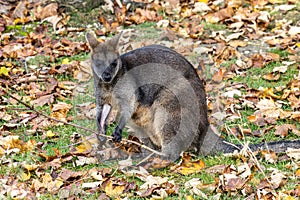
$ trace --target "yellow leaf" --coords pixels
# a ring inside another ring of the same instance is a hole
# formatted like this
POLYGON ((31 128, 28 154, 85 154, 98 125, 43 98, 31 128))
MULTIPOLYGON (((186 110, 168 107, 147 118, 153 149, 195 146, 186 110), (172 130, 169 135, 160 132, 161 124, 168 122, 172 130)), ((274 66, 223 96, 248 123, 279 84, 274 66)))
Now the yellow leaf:
POLYGON ((45 175, 41 177, 42 179, 43 184, 46 185, 50 182, 52 182, 52 178, 50 174, 49 173, 45 173, 45 175))
POLYGON ((28 171, 32 171, 38 169, 36 168, 40 167, 40 165, 32 164, 33 165, 27 164, 22 164, 22 167, 28 171))
POLYGON ((62 64, 68 64, 70 62, 68 58, 66 58, 62 60, 62 64))
POLYGON ((24 172, 22 172, 19 174, 19 178, 23 181, 29 180, 31 176, 30 172, 28 170, 28 174, 24 172))
POLYGON ((273 88, 266 88, 260 87, 259 89, 262 94, 263 99, 264 98, 268 97, 272 97, 276 99, 280 99, 281 97, 277 95, 276 96, 273 92, 273 88))
POLYGON ((171 169, 175 172, 178 172, 184 175, 186 175, 199 172, 205 167, 205 163, 201 160, 191 161, 191 156, 186 153, 184 153, 182 157, 182 162, 178 165, 177 165, 171 169))
POLYGON ((87 141, 77 147, 76 150, 76 152, 81 153, 88 152, 92 150, 93 149, 92 145, 88 142, 87 141))
POLYGON ((8 67, 12 67, 13 66, 12 63, 8 62, 7 62, 4 64, 8 67))
POLYGON ((46 133, 46 136, 50 138, 54 137, 56 134, 54 133, 50 130, 49 129, 46 133))
POLYGON ((198 0, 198 2, 202 2, 207 4, 208 2, 208 0, 198 0))
POLYGON ((3 149, 0 145, 0 156, 4 155, 5 153, 5 149, 3 149))
POLYGON ((5 67, 1 67, 0 70, 0 76, 3 75, 5 76, 9 76, 8 72, 10 71, 5 67))
POLYGON ((57 178, 54 182, 56 187, 59 188, 65 183, 59 178, 57 178))
POLYGON ((186 175, 199 172, 205 167, 205 163, 201 160, 199 160, 197 161, 191 162, 190 165, 182 167, 179 172, 184 175, 186 175))
POLYGON ((23 23, 24 20, 20 19, 22 18, 18 18, 14 20, 14 24, 17 25, 15 24, 19 24, 23 23))
POLYGON ((275 4, 280 4, 285 3, 286 0, 269 0, 270 3, 275 4))
POLYGON ((191 195, 187 195, 189 196, 186 196, 186 200, 194 200, 192 196, 191 195))
POLYGON ((106 185, 105 190, 104 188, 106 194, 111 197, 115 197, 120 196, 123 192, 125 188, 125 186, 123 185, 113 185, 111 181, 108 181, 110 182, 106 185))
POLYGON ((296 176, 299 177, 300 177, 300 169, 299 167, 296 171, 296 176))
POLYGON ((284 200, 295 200, 297 199, 293 197, 289 195, 290 196, 285 197, 284 200))
POLYGON ((32 150, 35 146, 36 145, 36 141, 34 140, 29 140, 22 145, 22 149, 20 150, 24 151, 28 151, 32 150))
POLYGON ((299 49, 300 47, 300 42, 296 43, 296 45, 299 49))

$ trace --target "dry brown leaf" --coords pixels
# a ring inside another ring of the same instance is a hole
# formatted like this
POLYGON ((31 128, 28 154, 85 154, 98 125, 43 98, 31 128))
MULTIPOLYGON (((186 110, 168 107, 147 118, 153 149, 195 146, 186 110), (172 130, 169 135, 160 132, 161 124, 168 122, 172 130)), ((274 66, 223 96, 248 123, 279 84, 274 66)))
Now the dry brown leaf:
POLYGON ((248 179, 244 180, 240 177, 234 174, 230 174, 226 173, 224 174, 219 176, 219 189, 220 187, 222 191, 231 192, 237 191, 243 188, 247 181, 247 180, 248 179))
POLYGON ((39 106, 43 106, 47 104, 50 105, 54 102, 54 95, 52 94, 48 94, 50 95, 45 95, 38 98, 32 101, 31 102, 32 105, 39 106))
POLYGON ((274 189, 276 189, 280 187, 281 187, 286 184, 287 179, 286 175, 283 174, 283 173, 276 169, 274 169, 274 171, 272 173, 270 177, 270 181, 273 186, 274 189))
POLYGON ((203 193, 200 189, 200 188, 202 184, 202 183, 199 178, 194 178, 188 181, 184 184, 186 190, 190 191, 191 194, 199 196, 202 199, 208 199, 208 198, 205 193, 203 193))
POLYGON ((280 79, 280 74, 279 73, 275 74, 273 73, 269 73, 267 74, 262 76, 263 78, 264 79, 270 81, 276 81, 280 79))
POLYGON ((214 13, 210 13, 204 16, 204 17, 206 21, 207 22, 212 23, 216 23, 224 20, 229 18, 233 16, 234 12, 234 11, 232 7, 226 7, 228 8, 224 8, 214 13))
POLYGON ((271 151, 264 150, 262 151, 261 152, 261 153, 263 157, 267 162, 271 163, 275 163, 278 159, 278 158, 275 152, 271 151))
POLYGON ((13 18, 25 18, 26 14, 27 16, 28 10, 26 7, 26 6, 28 2, 24 1, 20 1, 17 5, 14 11, 13 12, 13 18))
POLYGON ((295 159, 296 161, 300 160, 300 149, 288 148, 286 151, 287 156, 289 156, 291 158, 295 159))
POLYGON ((64 121, 68 121, 67 120, 66 118, 69 111, 72 107, 72 105, 62 102, 58 102, 57 104, 54 104, 51 110, 51 112, 50 116, 57 119, 64 121))
POLYGON ((288 98, 289 101, 291 105, 291 108, 294 110, 298 110, 296 109, 300 108, 300 98, 298 98, 294 95, 296 94, 290 94, 288 98))
POLYGON ((64 181, 66 181, 71 178, 72 180, 75 179, 80 178, 83 174, 83 172, 78 171, 80 172, 78 172, 63 168, 59 175, 60 178, 64 181))
POLYGON ((154 198, 165 198, 173 194, 177 194, 179 189, 177 185, 176 186, 173 180, 169 181, 167 177, 163 178, 161 177, 157 177, 150 175, 148 176, 147 176, 145 180, 146 182, 142 185, 140 186, 140 190, 137 192, 138 196, 143 197, 147 197, 151 195, 154 198), (154 195, 157 194, 159 195, 154 195))
POLYGON ((298 129, 296 125, 288 124, 282 124, 284 125, 277 126, 276 129, 275 133, 273 134, 281 136, 282 138, 288 136, 289 133, 288 132, 290 131, 297 135, 300 135, 300 131, 298 129))
POLYGON ((247 64, 248 64, 249 67, 259 68, 263 68, 265 64, 265 62, 263 56, 260 54, 256 54, 252 55, 250 59, 247 64))
POLYGON ((173 172, 180 173, 184 175, 186 175, 196 173, 202 171, 202 170, 205 166, 205 165, 204 161, 201 160, 191 161, 191 156, 186 153, 184 153, 182 157, 182 159, 181 163, 178 164, 180 165, 173 166, 172 169, 173 172))
POLYGON ((240 47, 244 47, 248 45, 248 42, 246 41, 236 40, 232 40, 228 42, 228 46, 229 44, 230 46, 235 48, 240 47))
POLYGON ((46 7, 38 6, 34 12, 35 12, 35 17, 42 20, 48 17, 54 16, 58 15, 58 4, 56 3, 51 3, 45 6, 46 7))
POLYGON ((212 80, 216 82, 221 82, 223 79, 224 75, 226 71, 226 69, 224 68, 219 69, 217 72, 216 71, 213 75, 213 76, 212 80))

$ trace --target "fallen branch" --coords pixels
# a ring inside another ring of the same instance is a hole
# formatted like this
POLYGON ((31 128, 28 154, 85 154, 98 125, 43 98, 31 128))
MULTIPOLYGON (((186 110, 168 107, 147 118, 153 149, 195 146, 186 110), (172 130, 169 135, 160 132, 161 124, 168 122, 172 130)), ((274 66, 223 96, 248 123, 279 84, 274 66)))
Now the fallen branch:
MULTIPOLYGON (((93 130, 79 125, 64 121, 51 117, 44 113, 35 109, 34 107, 22 101, 11 94, 1 87, 0 86, 1 91, 26 107, 35 112, 39 115, 43 116, 51 120, 68 125, 84 130, 95 134, 109 139, 112 139, 112 136, 104 135, 106 134, 99 133, 93 130)), ((149 147, 132 140, 122 139, 122 142, 126 142, 134 144, 149 151, 158 155, 165 155, 149 147)), ((94 136, 78 143, 71 145, 75 145, 83 142, 94 137, 94 136)))

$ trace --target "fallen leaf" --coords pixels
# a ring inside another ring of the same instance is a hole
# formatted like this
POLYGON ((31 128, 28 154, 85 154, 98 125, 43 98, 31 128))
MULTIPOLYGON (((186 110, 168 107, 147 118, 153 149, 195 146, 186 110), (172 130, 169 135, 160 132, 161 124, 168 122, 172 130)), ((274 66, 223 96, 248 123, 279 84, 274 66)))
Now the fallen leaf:
POLYGON ((276 169, 276 170, 273 171, 270 177, 270 181, 273 186, 274 189, 276 189, 284 185, 285 185, 287 178, 283 173, 276 169))
POLYGON ((63 121, 67 121, 67 119, 66 118, 69 111, 72 107, 72 105, 62 102, 58 102, 57 104, 54 104, 51 110, 52 111, 50 115, 52 117, 63 121))
POLYGON ((286 153, 289 157, 295 159, 296 161, 300 160, 300 149, 288 148, 287 147, 286 153))
POLYGON ((117 183, 113 183, 113 182, 110 178, 107 182, 106 180, 106 184, 104 188, 105 193, 110 197, 113 198, 119 197, 122 193, 123 194, 125 187, 125 185, 118 185, 117 183))
POLYGON ((222 68, 220 69, 216 72, 213 74, 213 76, 212 80, 216 82, 221 82, 222 81, 225 74, 226 70, 225 68, 222 68))
POLYGON ((39 98, 32 101, 31 100, 31 104, 32 104, 36 106, 43 106, 47 104, 49 105, 53 103, 54 102, 54 98, 53 94, 48 94, 50 95, 46 95, 39 97, 39 98))
POLYGON ((4 67, 1 67, 0 70, 0 76, 3 76, 1 75, 5 76, 9 76, 8 72, 9 72, 8 68, 4 67))
POLYGON ((58 3, 50 3, 44 7, 40 6, 39 6, 34 10, 35 14, 35 15, 38 19, 42 19, 42 20, 48 17, 54 16, 58 15, 58 3))
POLYGON ((232 98, 236 96, 237 97, 243 96, 242 95, 240 90, 232 90, 225 92, 221 95, 228 98, 232 98))
POLYGON ((270 163, 277 163, 275 162, 279 159, 278 158, 275 152, 266 150, 262 150, 264 151, 261 151, 261 153, 265 160, 270 163))
POLYGON ((219 176, 219 188, 220 188, 224 191, 230 192, 236 191, 242 189, 247 181, 247 180, 248 179, 244 180, 240 177, 234 174, 230 174, 226 173, 224 174, 219 176))
POLYGON ((99 163, 99 160, 98 159, 93 157, 77 156, 77 160, 75 162, 77 166, 82 166, 91 164, 95 164, 99 163))
POLYGON ((182 157, 182 159, 181 163, 172 167, 172 171, 175 172, 180 173, 184 175, 186 175, 200 172, 205 167, 205 163, 201 160, 191 161, 191 156, 186 153, 184 153, 182 157))
POLYGON ((263 79, 270 81, 276 81, 280 79, 280 74, 279 73, 275 74, 273 73, 269 73, 266 75, 261 76, 263 77, 263 79))
POLYGON ((272 71, 272 72, 276 72, 285 73, 287 71, 288 67, 287 65, 283 66, 275 67, 274 68, 272 71))
POLYGON ((208 199, 207 195, 203 192, 200 189, 200 185, 201 187, 202 183, 199 178, 194 178, 190 180, 185 183, 184 186, 186 190, 191 191, 189 192, 193 195, 196 195, 200 197, 202 199, 208 199))
POLYGON ((277 135, 282 137, 283 138, 287 136, 288 136, 289 132, 290 131, 297 135, 300 135, 300 131, 298 129, 296 125, 288 124, 282 124, 284 125, 276 126, 276 131, 275 129, 274 135, 277 135))

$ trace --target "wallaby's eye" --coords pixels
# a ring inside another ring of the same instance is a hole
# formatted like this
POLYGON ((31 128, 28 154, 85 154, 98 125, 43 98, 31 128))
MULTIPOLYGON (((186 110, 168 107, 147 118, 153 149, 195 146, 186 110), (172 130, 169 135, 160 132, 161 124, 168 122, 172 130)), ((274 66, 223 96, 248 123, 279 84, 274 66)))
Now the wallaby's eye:
POLYGON ((118 60, 117 59, 113 61, 110 65, 110 66, 114 68, 117 67, 118 63, 118 60))

